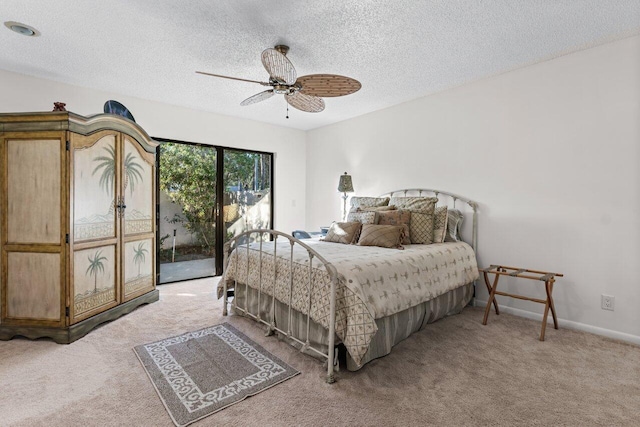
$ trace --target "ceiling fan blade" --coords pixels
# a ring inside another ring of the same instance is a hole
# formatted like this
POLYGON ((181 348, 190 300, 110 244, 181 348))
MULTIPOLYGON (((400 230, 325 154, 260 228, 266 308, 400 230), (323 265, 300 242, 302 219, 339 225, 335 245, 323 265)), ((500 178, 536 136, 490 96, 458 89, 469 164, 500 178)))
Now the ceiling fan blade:
POLYGON ((345 76, 329 74, 316 74, 312 75, 300 76, 295 84, 302 87, 299 93, 321 97, 337 97, 351 94, 357 91, 361 88, 361 83, 354 79, 345 76))
POLYGON ((268 48, 263 51, 261 56, 263 65, 271 78, 283 84, 290 85, 294 84, 296 82, 297 74, 295 68, 285 55, 272 48, 268 48))
POLYGON ((299 92, 296 92, 290 95, 285 95, 286 101, 293 107, 299 110, 307 112, 320 112, 324 110, 325 106, 324 99, 314 96, 303 94, 299 92))
POLYGON ((260 102, 265 100, 273 96, 274 94, 273 88, 268 90, 264 91, 254 95, 248 98, 241 102, 240 106, 246 106, 260 102))
POLYGON ((217 77, 234 80, 256 83, 260 84, 264 86, 269 86, 270 84, 266 82, 262 82, 253 80, 239 78, 221 75, 204 72, 198 71, 196 71, 196 73, 204 75, 217 77))

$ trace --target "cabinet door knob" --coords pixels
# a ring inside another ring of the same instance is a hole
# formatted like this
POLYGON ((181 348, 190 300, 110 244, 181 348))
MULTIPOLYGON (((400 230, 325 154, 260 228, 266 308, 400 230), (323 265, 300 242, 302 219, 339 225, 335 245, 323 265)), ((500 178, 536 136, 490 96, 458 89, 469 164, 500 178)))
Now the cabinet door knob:
POLYGON ((118 203, 116 207, 118 208, 118 215, 121 217, 124 211, 125 208, 126 210, 126 205, 124 201, 124 197, 122 196, 121 195, 118 199, 118 203))

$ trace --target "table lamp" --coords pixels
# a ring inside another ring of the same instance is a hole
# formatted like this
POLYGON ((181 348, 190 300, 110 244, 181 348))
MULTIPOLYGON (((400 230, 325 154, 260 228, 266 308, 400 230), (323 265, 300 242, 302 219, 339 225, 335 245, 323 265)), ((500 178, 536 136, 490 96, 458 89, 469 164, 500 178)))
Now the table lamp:
POLYGON ((338 186, 338 191, 343 193, 343 220, 347 217, 346 203, 348 198, 347 193, 351 193, 354 192, 352 181, 352 178, 346 171, 340 178, 338 186))

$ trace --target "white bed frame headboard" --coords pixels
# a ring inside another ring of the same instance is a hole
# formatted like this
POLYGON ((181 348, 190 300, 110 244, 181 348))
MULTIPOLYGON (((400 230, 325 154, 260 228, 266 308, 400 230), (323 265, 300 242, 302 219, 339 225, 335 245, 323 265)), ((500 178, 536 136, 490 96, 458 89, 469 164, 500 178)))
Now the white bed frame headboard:
POLYGON ((460 201, 464 203, 472 209, 472 226, 471 245, 477 257, 477 218, 478 204, 470 199, 446 191, 431 189, 411 188, 413 189, 405 189, 390 191, 379 196, 382 197, 428 197, 433 196, 439 198, 439 204, 442 204, 441 196, 446 196, 445 201, 447 205, 457 209, 456 202, 460 201))

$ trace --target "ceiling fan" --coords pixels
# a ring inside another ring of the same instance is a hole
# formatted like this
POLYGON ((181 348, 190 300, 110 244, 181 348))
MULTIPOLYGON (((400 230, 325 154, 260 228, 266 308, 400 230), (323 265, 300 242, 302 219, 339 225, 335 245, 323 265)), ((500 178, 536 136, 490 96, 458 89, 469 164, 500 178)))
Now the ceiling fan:
POLYGON ((329 74, 316 74, 303 76, 298 78, 295 68, 286 56, 290 47, 283 45, 278 45, 273 48, 264 49, 261 56, 263 65, 269 74, 269 82, 263 82, 197 71, 196 73, 211 76, 260 84, 271 88, 243 100, 240 105, 245 106, 266 100, 276 94, 283 94, 288 104, 299 110, 307 112, 320 112, 324 110, 325 103, 322 97, 337 97, 351 94, 361 89, 361 84, 357 80, 344 76, 329 74))

